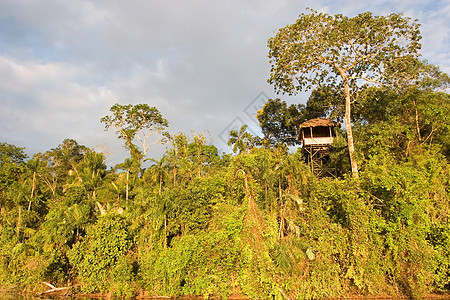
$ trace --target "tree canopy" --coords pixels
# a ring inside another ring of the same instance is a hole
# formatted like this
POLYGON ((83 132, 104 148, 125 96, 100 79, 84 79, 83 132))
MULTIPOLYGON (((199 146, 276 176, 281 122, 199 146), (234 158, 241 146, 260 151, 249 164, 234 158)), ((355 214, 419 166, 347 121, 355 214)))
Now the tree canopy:
POLYGON ((165 134, 164 130, 168 125, 168 121, 162 117, 162 115, 156 107, 151 107, 147 104, 123 105, 116 103, 110 109, 111 115, 101 118, 101 122, 105 124, 105 129, 108 130, 111 126, 115 127, 120 138, 125 140, 125 145, 129 150, 131 155, 140 162, 147 153, 150 145, 162 142, 165 134), (163 136, 158 139, 150 141, 150 138, 154 137, 156 133, 163 136), (135 145, 135 140, 137 139, 142 149, 135 145))
POLYGON ((298 126, 306 120, 305 109, 304 105, 300 104, 297 105, 293 104, 287 106, 286 102, 278 98, 276 99, 269 99, 260 110, 259 109, 256 116, 265 138, 270 144, 274 145, 278 143, 284 143, 288 145, 293 145, 297 143, 298 133, 298 126))
POLYGON ((24 149, 26 149, 22 147, 18 147, 14 145, 3 142, 1 142, 0 145, 0 162, 3 161, 8 160, 15 163, 19 163, 24 161, 28 156, 25 154, 24 149))

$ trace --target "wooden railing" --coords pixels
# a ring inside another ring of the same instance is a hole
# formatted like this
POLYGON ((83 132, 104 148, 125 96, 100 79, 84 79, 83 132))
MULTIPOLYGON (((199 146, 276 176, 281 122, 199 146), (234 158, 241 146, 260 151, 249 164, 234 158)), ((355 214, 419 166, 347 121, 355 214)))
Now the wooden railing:
POLYGON ((333 137, 314 137, 312 138, 304 138, 303 141, 303 145, 326 145, 330 144, 330 146, 333 142, 333 137))

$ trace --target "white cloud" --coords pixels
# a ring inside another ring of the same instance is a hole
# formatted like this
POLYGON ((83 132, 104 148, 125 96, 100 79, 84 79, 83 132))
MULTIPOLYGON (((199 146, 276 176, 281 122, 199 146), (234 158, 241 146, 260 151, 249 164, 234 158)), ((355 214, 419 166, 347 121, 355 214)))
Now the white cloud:
POLYGON ((85 69, 65 63, 48 63, 44 65, 32 61, 16 62, 0 56, 0 75, 2 79, 0 84, 2 111, 1 118, 2 134, 1 138, 17 141, 37 151, 45 151, 46 147, 53 147, 60 143, 63 139, 82 134, 87 138, 83 139, 92 143, 96 141, 87 139, 92 131, 102 131, 98 125, 101 116, 100 111, 105 114, 105 106, 109 104, 113 96, 110 90, 100 86, 83 85, 76 82, 76 78, 83 76, 85 69))
POLYGON ((86 76, 88 71, 84 68, 67 63, 58 62, 41 64, 33 61, 23 61, 19 62, 13 61, 0 55, 0 75, 2 79, 0 82, 0 88, 3 92, 13 93, 30 98, 36 104, 64 109, 84 109, 97 102, 105 98, 111 98, 111 93, 107 91, 102 86, 91 86, 79 84, 76 79, 86 76))

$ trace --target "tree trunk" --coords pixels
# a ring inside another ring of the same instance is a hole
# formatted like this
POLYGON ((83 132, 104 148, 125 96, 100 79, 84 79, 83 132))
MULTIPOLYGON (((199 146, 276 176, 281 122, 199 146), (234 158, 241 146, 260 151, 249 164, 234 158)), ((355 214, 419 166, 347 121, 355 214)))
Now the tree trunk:
POLYGON ((163 246, 165 250, 167 247, 167 217, 168 216, 164 215, 164 235, 163 246))
POLYGON ((175 166, 172 171, 173 175, 173 186, 177 185, 176 184, 176 181, 177 169, 175 166))
POLYGON ((31 192, 30 199, 28 207, 28 211, 30 211, 33 197, 34 196, 34 192, 36 188, 36 172, 33 172, 32 184, 32 188, 31 192))
POLYGON ((268 203, 268 184, 266 179, 264 183, 265 197, 265 202, 266 208, 267 208, 269 204, 268 203))
POLYGON ((129 180, 129 170, 127 170, 126 177, 126 203, 128 203, 128 196, 129 180))
POLYGON ((163 177, 161 173, 159 176, 159 196, 161 195, 162 189, 162 184, 163 180, 162 176, 163 177))
POLYGON ((16 229, 16 234, 18 238, 20 233, 21 217, 21 208, 19 204, 18 211, 18 217, 16 229))
POLYGON ((419 142, 423 141, 422 140, 421 134, 420 132, 419 119, 417 107, 416 102, 414 99, 413 102, 415 110, 415 115, 416 129, 419 142))
POLYGON ((283 239, 284 237, 284 229, 285 225, 284 221, 284 205, 281 205, 280 212, 280 220, 279 235, 279 239, 283 239))
POLYGON ((282 193, 281 182, 281 178, 278 183, 278 190, 279 202, 281 206, 282 200, 282 193))
POLYGON ((359 176, 358 168, 357 163, 355 157, 355 151, 352 131, 351 120, 351 104, 350 89, 348 79, 345 74, 341 70, 341 75, 343 78, 344 83, 345 101, 345 121, 348 143, 348 147, 351 167, 352 173, 353 178, 358 178, 359 176))

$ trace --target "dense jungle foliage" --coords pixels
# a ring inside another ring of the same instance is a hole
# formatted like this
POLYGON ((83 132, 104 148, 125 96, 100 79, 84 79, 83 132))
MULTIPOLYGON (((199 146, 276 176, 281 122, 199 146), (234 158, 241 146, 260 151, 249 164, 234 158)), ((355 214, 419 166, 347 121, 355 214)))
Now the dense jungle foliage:
POLYGON ((100 119, 107 129, 114 127, 131 156, 116 166, 106 166, 104 154, 67 139, 53 149, 27 157, 23 148, 0 142, 0 288, 39 292, 49 288, 43 282, 59 287, 69 287, 72 293, 96 293, 130 297, 135 295, 162 296, 196 295, 223 298, 236 294, 255 299, 313 299, 357 295, 405 296, 419 298, 428 293, 450 293, 450 205, 449 201, 450 113, 449 78, 436 67, 422 62, 415 80, 397 87, 366 85, 355 91, 351 117, 358 175, 353 177, 345 131, 339 128, 326 167, 335 170, 335 176, 319 177, 312 173, 301 148, 289 148, 301 122, 309 118, 321 116, 341 121, 349 116, 342 106, 343 90, 327 86, 316 87, 306 105, 288 105, 279 99, 272 99, 257 113, 264 137, 258 138, 246 132, 246 126, 230 132, 229 143, 235 154, 219 153, 202 134, 167 134, 168 123, 155 107, 145 104, 112 106, 111 115, 100 119), (164 155, 157 160, 148 156, 152 138, 167 145, 164 155))
MULTIPOLYGON (((344 131, 339 131, 329 162, 338 170, 338 177, 317 178, 311 172, 300 149, 289 151, 285 143, 272 144, 237 131, 233 132, 230 142, 239 154, 219 154, 200 133, 189 136, 183 133, 170 136, 166 153, 145 170, 134 155, 112 168, 106 167, 104 155, 68 139, 55 148, 28 158, 23 149, 6 143, 0 143, 0 283, 3 288, 17 288, 33 291, 46 289, 42 281, 58 286, 70 286, 73 292, 96 293, 130 296, 140 292, 149 295, 196 295, 226 297, 235 292, 253 298, 299 299, 361 294, 366 295, 405 295, 416 297, 432 292, 448 293, 450 288, 449 157, 450 102, 448 93, 433 88, 413 86, 401 91, 368 88, 361 98, 360 108, 355 116, 355 134, 361 173, 357 180, 351 177, 344 131)), ((315 98, 308 107, 318 103, 315 98)))

